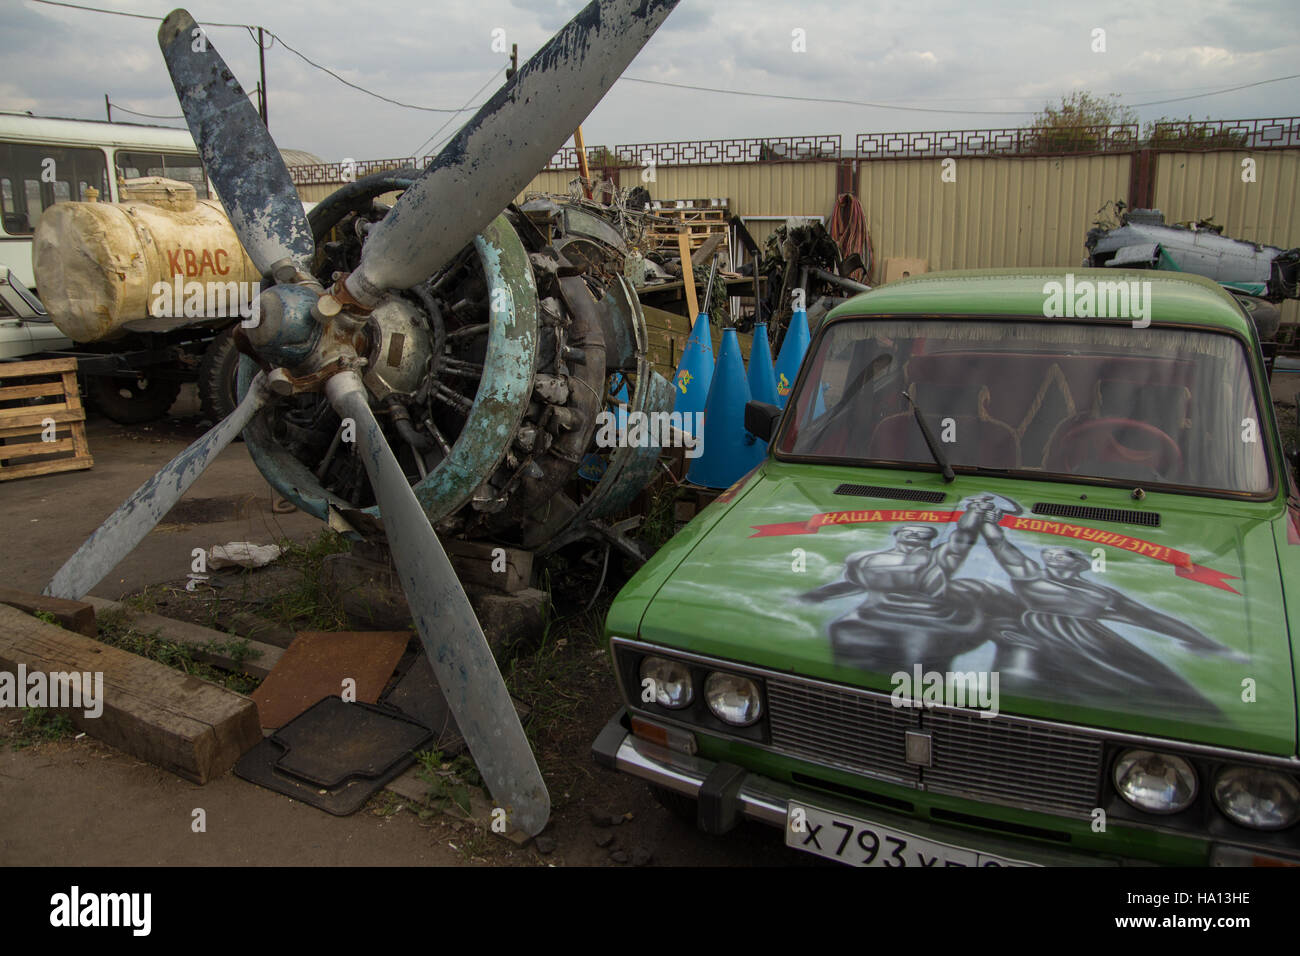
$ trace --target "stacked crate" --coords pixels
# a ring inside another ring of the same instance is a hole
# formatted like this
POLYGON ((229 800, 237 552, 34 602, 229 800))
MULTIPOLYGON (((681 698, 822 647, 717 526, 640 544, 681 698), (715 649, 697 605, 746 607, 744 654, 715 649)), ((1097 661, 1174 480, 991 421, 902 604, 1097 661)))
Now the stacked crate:
POLYGON ((78 393, 75 357, 7 363, 0 363, 0 481, 93 467, 85 432, 85 417, 78 393))

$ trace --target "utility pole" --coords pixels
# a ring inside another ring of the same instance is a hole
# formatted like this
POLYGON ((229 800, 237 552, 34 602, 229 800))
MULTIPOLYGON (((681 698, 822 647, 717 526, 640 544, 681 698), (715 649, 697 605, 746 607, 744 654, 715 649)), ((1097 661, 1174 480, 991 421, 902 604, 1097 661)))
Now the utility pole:
POLYGON ((264 28, 258 26, 258 35, 260 76, 260 106, 259 113, 264 124, 269 130, 269 114, 267 98, 265 61, 264 28))
POLYGON ((507 81, 513 78, 517 71, 518 47, 517 43, 512 43, 511 62, 506 72, 506 77, 507 81))
POLYGON ((109 95, 105 92, 104 98, 106 110, 107 118, 108 122, 112 123, 111 110, 111 104, 109 99, 109 95))

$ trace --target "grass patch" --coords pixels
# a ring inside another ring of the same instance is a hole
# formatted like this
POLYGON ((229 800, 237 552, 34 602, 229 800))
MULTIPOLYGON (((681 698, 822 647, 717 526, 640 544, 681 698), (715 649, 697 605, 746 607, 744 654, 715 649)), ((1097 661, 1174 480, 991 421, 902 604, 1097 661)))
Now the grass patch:
POLYGON ((676 504, 684 495, 683 489, 667 480, 660 480, 654 487, 650 494, 649 503, 645 517, 634 533, 635 537, 653 553, 669 541, 677 532, 676 504))
POLYGON ((483 788, 483 782, 472 760, 464 754, 446 762, 438 750, 416 752, 417 776, 428 785, 427 799, 429 806, 418 814, 424 818, 455 806, 466 818, 471 814, 471 788, 483 788))
MULTIPOLYGON (((247 674, 228 672, 196 659, 194 647, 161 639, 158 631, 137 627, 131 622, 130 613, 123 609, 113 609, 98 615, 99 640, 104 643, 149 659, 237 692, 248 694, 260 684, 260 679, 247 674)), ((239 660, 247 659, 253 655, 246 640, 233 639, 226 642, 211 642, 202 649, 210 652, 217 651, 235 656, 230 649, 237 651, 242 647, 243 655, 239 660)))
POLYGON ((61 739, 72 735, 74 728, 68 716, 42 708, 22 708, 18 729, 10 739, 12 749, 18 750, 43 742, 61 739))
MULTIPOLYGON (((301 579, 295 586, 273 596, 258 609, 259 615, 289 630, 346 630, 347 621, 336 595, 326 586, 323 571, 325 557, 349 551, 352 546, 346 537, 329 529, 322 529, 316 537, 303 546, 286 540, 280 543, 286 550, 279 560, 279 566, 293 568, 300 573, 301 579)), ((246 574, 257 573, 250 569, 246 574)))

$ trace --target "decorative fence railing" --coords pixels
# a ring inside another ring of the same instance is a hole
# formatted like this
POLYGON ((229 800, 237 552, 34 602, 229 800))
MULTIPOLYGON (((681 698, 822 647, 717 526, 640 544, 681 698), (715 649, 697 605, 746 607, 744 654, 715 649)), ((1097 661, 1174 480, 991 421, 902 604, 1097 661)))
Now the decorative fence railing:
MULTIPOLYGON (((1145 148, 1162 150, 1265 149, 1300 148, 1300 117, 1236 120, 1211 120, 1155 123, 1143 134, 1136 123, 1080 127, 1026 128, 860 133, 848 150, 839 134, 668 142, 586 147, 589 169, 700 165, 964 157, 1001 157, 1119 153, 1145 148)), ((340 183, 375 172, 402 167, 427 167, 434 156, 423 156, 290 167, 291 176, 297 185, 340 183)), ((547 171, 571 171, 579 168, 576 148, 567 145, 555 153, 543 169, 547 171)))

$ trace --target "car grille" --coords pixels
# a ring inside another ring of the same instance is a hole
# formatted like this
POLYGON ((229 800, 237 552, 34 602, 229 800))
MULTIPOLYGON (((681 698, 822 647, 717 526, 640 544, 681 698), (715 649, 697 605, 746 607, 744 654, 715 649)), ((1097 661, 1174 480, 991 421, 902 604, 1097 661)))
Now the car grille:
POLYGON ((1004 716, 983 719, 977 712, 934 708, 917 709, 894 706, 889 696, 793 679, 768 677, 767 686, 772 747, 788 755, 929 791, 1087 819, 1097 804, 1103 745, 1095 736, 1004 716), (931 734, 932 767, 918 767, 905 762, 904 735, 908 729, 931 734))

